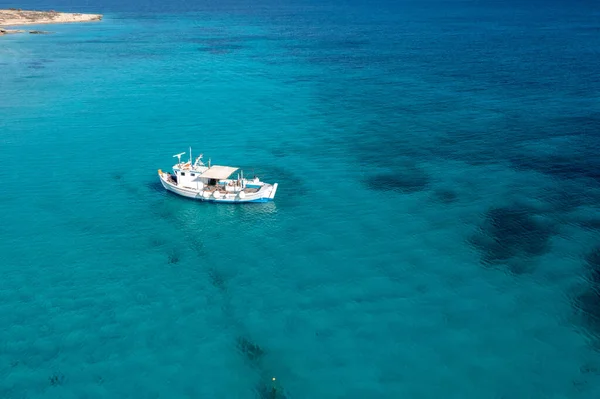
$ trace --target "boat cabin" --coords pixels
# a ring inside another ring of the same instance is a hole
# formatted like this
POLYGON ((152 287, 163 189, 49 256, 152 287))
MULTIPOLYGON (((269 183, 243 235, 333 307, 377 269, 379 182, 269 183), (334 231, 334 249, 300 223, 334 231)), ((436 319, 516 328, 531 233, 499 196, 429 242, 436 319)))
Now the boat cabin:
POLYGON ((174 168, 175 176, 177 180, 177 185, 181 187, 197 190, 202 190, 206 188, 216 188, 219 186, 225 186, 226 191, 234 191, 227 188, 230 186, 235 185, 236 181, 228 179, 238 168, 234 167, 215 165, 210 167, 192 168, 187 164, 188 166, 176 167, 174 168))

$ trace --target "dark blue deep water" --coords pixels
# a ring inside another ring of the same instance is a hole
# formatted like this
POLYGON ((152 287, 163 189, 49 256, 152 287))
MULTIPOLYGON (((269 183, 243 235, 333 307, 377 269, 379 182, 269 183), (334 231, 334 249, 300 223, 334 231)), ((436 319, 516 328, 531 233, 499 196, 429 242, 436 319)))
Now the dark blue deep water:
POLYGON ((125 2, 118 0, 0 2, 0 7, 103 13, 102 23, 35 26, 53 34, 0 36, 0 159, 4 170, 0 193, 0 399, 191 398, 600 398, 600 4, 592 1, 540 2, 458 1, 225 0, 125 2), (236 165, 280 187, 274 202, 249 206, 207 205, 164 193, 155 170, 170 170, 176 154, 190 148, 217 163, 236 165))

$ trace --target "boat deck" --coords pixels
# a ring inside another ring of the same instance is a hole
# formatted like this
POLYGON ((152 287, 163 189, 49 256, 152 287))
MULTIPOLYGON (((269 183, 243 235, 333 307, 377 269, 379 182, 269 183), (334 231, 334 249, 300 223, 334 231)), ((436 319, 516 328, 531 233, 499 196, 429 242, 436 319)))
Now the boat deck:
MULTIPOLYGON (((226 190, 227 185, 222 185, 205 185, 202 192, 208 192, 212 193, 217 190, 223 194, 233 194, 234 192, 226 190)), ((170 173, 165 173, 167 176, 165 180, 169 183, 175 185, 176 187, 178 186, 176 177, 170 173)), ((246 187, 243 191, 247 194, 251 194, 256 193, 260 191, 261 187, 246 187)), ((184 185, 183 189, 184 188, 195 190, 193 187, 185 187, 184 185)))
MULTIPOLYGON (((224 194, 231 194, 235 193, 231 191, 227 191, 224 187, 226 186, 222 186, 218 185, 220 186, 205 186, 203 190, 201 191, 207 192, 211 192, 218 191, 224 194)), ((255 193, 259 191, 259 188, 246 188, 242 191, 249 194, 251 193, 255 193)))

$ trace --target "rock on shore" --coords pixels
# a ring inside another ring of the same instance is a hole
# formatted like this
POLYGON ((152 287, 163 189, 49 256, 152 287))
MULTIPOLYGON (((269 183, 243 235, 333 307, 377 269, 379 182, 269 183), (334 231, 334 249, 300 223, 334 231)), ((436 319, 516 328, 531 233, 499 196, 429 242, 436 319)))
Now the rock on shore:
MULTIPOLYGON (((0 27, 4 26, 19 25, 42 24, 54 24, 82 22, 98 21, 102 19, 102 14, 96 14, 64 13, 53 11, 26 11, 18 9, 0 9, 0 27)), ((1 28, 0 35, 12 32, 1 28)))

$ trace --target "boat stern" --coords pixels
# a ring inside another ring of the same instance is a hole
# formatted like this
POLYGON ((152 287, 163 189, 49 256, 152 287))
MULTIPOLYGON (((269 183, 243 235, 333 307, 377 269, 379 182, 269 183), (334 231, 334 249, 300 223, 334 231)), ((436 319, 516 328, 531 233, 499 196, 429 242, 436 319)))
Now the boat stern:
POLYGON ((278 188, 278 183, 274 183, 270 194, 268 198, 271 200, 273 200, 275 196, 276 192, 278 188))

